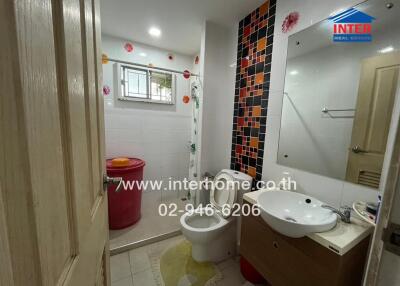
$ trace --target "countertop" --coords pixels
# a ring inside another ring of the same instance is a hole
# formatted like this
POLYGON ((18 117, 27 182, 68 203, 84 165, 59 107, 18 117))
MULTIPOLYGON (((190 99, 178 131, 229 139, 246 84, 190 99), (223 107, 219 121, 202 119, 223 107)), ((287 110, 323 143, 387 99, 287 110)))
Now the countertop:
MULTIPOLYGON (((373 226, 359 219, 354 217, 352 213, 351 223, 349 224, 343 222, 339 219, 337 224, 334 228, 329 231, 320 233, 311 233, 306 236, 334 252, 340 255, 343 255, 365 238, 373 232, 374 228, 373 226)), ((254 192, 244 193, 243 199, 252 204, 256 204, 258 196, 262 193, 269 190, 259 190, 254 192)))

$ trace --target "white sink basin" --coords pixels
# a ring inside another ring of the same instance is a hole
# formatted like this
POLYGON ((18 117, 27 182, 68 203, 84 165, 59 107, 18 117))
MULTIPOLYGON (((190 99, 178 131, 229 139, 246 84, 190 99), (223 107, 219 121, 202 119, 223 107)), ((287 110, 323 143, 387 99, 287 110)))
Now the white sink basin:
POLYGON ((300 238, 310 233, 327 231, 333 228, 337 222, 337 215, 331 211, 321 207, 324 203, 310 196, 288 191, 267 191, 260 194, 258 198, 258 203, 261 210, 261 216, 266 223, 276 231, 284 235, 295 238, 300 238))

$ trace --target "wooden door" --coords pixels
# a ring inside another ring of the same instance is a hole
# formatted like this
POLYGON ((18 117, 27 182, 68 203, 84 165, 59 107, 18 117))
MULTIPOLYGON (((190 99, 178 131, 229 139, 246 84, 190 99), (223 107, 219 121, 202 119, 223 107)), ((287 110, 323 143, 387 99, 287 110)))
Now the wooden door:
POLYGON ((101 78, 101 40, 99 0, 0 0, 0 29, 1 33, 0 58, 0 81, 1 85, 0 110, 0 286, 11 286, 62 285, 69 286, 110 285, 109 267, 107 208, 107 196, 103 189, 102 177, 104 173, 104 123, 101 78))
POLYGON ((390 54, 377 56, 363 60, 362 65, 358 96, 355 115, 352 132, 352 137, 347 169, 346 180, 358 184, 364 185, 375 188, 379 187, 380 180, 383 162, 391 119, 393 106, 395 97, 400 66, 400 52, 395 52, 390 54))

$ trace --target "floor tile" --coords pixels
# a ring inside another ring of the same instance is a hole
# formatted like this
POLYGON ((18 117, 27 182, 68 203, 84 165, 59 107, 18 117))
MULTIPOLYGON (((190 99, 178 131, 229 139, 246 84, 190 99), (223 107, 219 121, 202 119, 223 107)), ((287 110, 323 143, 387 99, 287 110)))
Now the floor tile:
POLYGON ((128 253, 124 253, 116 255, 110 257, 110 261, 111 279, 113 281, 117 281, 127 277, 130 277, 132 275, 130 266, 128 253))
POLYGON ((156 286, 156 282, 154 278, 153 273, 149 268, 148 270, 147 270, 133 274, 133 282, 135 286, 137 285, 140 286, 156 286))
POLYGON ((229 259, 223 261, 217 264, 218 269, 221 271, 229 267, 231 267, 237 263, 233 258, 229 258, 229 259))
MULTIPOLYGON (((150 256, 159 255, 167 249, 185 239, 182 235, 171 238, 156 243, 141 247, 119 255, 111 257, 111 268, 113 281, 112 286, 153 286, 157 285, 151 267, 150 256)), ((244 279, 240 271, 239 257, 240 256, 228 259, 217 264, 218 269, 222 274, 224 278, 216 284, 219 286, 254 286, 244 279)))
POLYGON ((129 259, 132 273, 142 272, 143 271, 151 268, 150 260, 147 253, 145 248, 140 248, 142 249, 135 249, 129 252, 129 259))
POLYGON ((240 267, 238 263, 236 263, 226 268, 221 271, 223 275, 224 279, 220 281, 216 284, 219 286, 242 286, 246 281, 241 274, 240 269, 240 267))
POLYGON ((149 245, 147 250, 148 254, 153 255, 159 255, 167 249, 172 246, 177 244, 185 238, 181 235, 180 235, 149 245))
POLYGON ((116 281, 111 283, 111 286, 133 286, 134 284, 133 285, 133 280, 131 276, 126 278, 125 278, 121 280, 116 281))

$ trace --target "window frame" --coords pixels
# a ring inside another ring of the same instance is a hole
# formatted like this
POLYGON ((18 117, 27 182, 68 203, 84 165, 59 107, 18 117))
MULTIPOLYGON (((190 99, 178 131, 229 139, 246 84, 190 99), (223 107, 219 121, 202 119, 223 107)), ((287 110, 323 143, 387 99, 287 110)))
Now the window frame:
POLYGON ((174 105, 176 97, 176 76, 174 73, 156 69, 157 68, 148 68, 138 67, 133 65, 123 64, 116 64, 116 78, 115 82, 118 87, 118 100, 126 101, 161 104, 170 105, 174 105), (121 77, 123 72, 125 77, 125 69, 130 69, 139 71, 146 72, 146 92, 147 98, 131 96, 127 96, 125 92, 125 78, 121 77), (157 100, 151 98, 151 71, 163 74, 171 75, 171 101, 167 101, 157 100))

